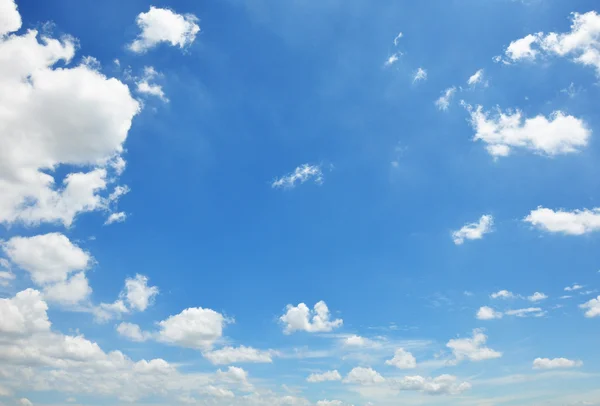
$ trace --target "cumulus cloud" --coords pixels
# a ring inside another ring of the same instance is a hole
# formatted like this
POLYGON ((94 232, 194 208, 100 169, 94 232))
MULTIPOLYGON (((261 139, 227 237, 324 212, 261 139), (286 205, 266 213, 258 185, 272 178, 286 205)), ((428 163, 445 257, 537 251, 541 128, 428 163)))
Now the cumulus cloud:
POLYGON ((305 331, 310 333, 321 332, 329 332, 336 328, 340 327, 343 323, 343 319, 330 320, 330 312, 325 302, 321 301, 316 303, 313 310, 310 309, 303 303, 298 304, 298 306, 288 305, 286 309, 286 313, 279 318, 283 324, 285 334, 290 334, 296 331, 305 331))
POLYGON ((600 296, 597 297, 597 298, 589 300, 589 301, 579 306, 586 311, 584 316, 590 318, 596 317, 600 317, 600 296))
POLYGON ((380 343, 365 337, 360 336, 356 335, 352 335, 342 338, 342 344, 346 347, 355 347, 359 348, 370 347, 379 347, 380 343))
POLYGON ((584 364, 580 361, 572 360, 564 358, 557 358, 553 359, 543 358, 536 358, 533 362, 533 369, 561 369, 579 367, 584 364))
POLYGON ((452 339, 445 345, 452 351, 455 358, 455 362, 459 362, 465 360, 476 361, 474 362, 498 358, 502 357, 502 353, 491 349, 485 346, 488 337, 480 329, 474 329, 472 338, 452 339))
POLYGON ((307 382, 314 383, 319 383, 329 381, 341 381, 342 379, 341 375, 340 374, 337 370, 332 370, 334 371, 329 371, 322 373, 314 373, 308 376, 307 381, 307 382))
POLYGON ((500 291, 493 293, 489 296, 493 299, 497 299, 499 298, 504 299, 508 299, 516 297, 512 292, 505 290, 500 290, 500 291))
POLYGON ((124 337, 132 341, 139 342, 143 342, 151 338, 151 334, 147 332, 141 330, 140 326, 132 323, 123 322, 118 325, 116 329, 119 334, 124 337))
POLYGON ((490 215, 483 215, 478 222, 467 224, 459 230, 453 232, 452 235, 453 240, 456 245, 460 245, 464 243, 465 240, 473 240, 482 239, 485 234, 492 232, 493 221, 493 217, 490 215))
POLYGON ((21 17, 17 9, 16 3, 12 0, 2 0, 0 3, 0 36, 13 32, 17 31, 21 27, 22 23, 21 17))
POLYGON ((421 67, 417 69, 413 76, 413 83, 414 83, 427 80, 427 71, 421 67))
POLYGON ((149 11, 140 13, 137 17, 136 22, 141 31, 137 38, 129 45, 129 49, 137 53, 143 53, 161 43, 167 43, 173 46, 177 46, 182 49, 192 44, 200 30, 197 17, 192 14, 178 14, 169 9, 159 8, 151 6, 149 11))
POLYGON ((473 87, 479 84, 485 84, 484 79, 484 69, 480 69, 471 76, 468 78, 467 83, 468 85, 473 87))
POLYGON ((449 375, 441 375, 434 378, 427 378, 420 376, 407 376, 403 378, 393 380, 393 385, 401 390, 410 391, 418 391, 433 395, 457 395, 471 389, 471 385, 467 382, 458 382, 458 380, 455 376, 449 375))
POLYGON ((497 311, 492 308, 487 306, 482 306, 478 311, 476 315, 476 318, 480 320, 488 320, 499 319, 503 316, 502 312, 497 311))
MULTIPOLYGON (((127 85, 116 79, 107 77, 98 71, 94 64, 84 63, 77 66, 69 66, 76 53, 76 40, 65 35, 60 41, 46 36, 39 42, 37 30, 30 30, 21 35, 0 36, 0 143, 4 146, 0 150, 0 188, 2 195, 0 202, 0 223, 9 224, 19 222, 29 225, 60 222, 69 227, 79 213, 106 209, 107 203, 104 193, 112 178, 113 167, 109 164, 121 154, 133 119, 140 109, 139 103, 132 97, 127 85), (59 178, 55 169, 68 166, 70 170, 63 178, 59 178), (67 66, 55 67, 58 62, 67 66)), ((20 27, 20 18, 16 18, 14 3, 3 0, 0 30, 11 31, 20 27)))
POLYGON ((436 106, 441 110, 444 111, 448 110, 451 101, 456 92, 456 87, 451 87, 447 89, 442 93, 442 94, 435 102, 436 106))
POLYGON ((124 212, 114 212, 116 213, 111 213, 107 219, 104 224, 109 225, 115 223, 120 223, 125 221, 127 217, 126 213, 124 212))
POLYGON ((315 404, 318 406, 342 406, 343 404, 343 402, 339 400, 320 400, 315 404))
POLYGON ((505 314, 510 316, 523 317, 541 317, 545 315, 546 314, 541 308, 537 307, 531 307, 529 308, 525 308, 505 311, 505 314))
POLYGON ((124 297, 128 303, 130 308, 134 310, 143 311, 151 304, 155 296, 159 293, 159 289, 155 286, 148 286, 149 278, 143 275, 137 274, 134 278, 127 278, 125 281, 125 288, 124 297))
POLYGON ((218 365, 236 364, 245 363, 273 363, 272 357, 277 353, 271 350, 263 351, 250 347, 243 346, 237 347, 232 347, 228 346, 220 349, 203 353, 203 356, 213 364, 218 365))
POLYGON ((162 86, 152 82, 158 77, 162 76, 151 66, 147 66, 144 68, 144 72, 141 78, 136 81, 136 91, 142 94, 157 97, 164 102, 168 102, 169 100, 166 96, 162 88, 162 86))
POLYGON ((470 121, 475 133, 474 140, 485 142, 488 153, 496 158, 508 156, 513 149, 519 149, 528 150, 538 154, 552 156, 578 152, 587 145, 592 132, 584 121, 561 111, 556 111, 548 117, 540 115, 527 119, 520 110, 503 112, 499 110, 493 115, 483 110, 482 106, 473 107, 464 104, 470 114, 470 121))
POLYGON ((400 369, 413 369, 417 367, 417 363, 415 357, 411 353, 407 351, 402 348, 396 350, 393 358, 385 361, 385 365, 390 365, 400 369))
POLYGON ((363 385, 373 385, 383 383, 385 382, 385 378, 384 378, 377 372, 371 368, 355 367, 348 374, 344 380, 344 383, 363 385))
POLYGON ((528 300, 532 302, 536 302, 544 300, 548 298, 548 296, 543 293, 539 292, 535 292, 535 293, 527 298, 528 300))
POLYGON ((572 286, 568 286, 564 288, 564 290, 569 292, 573 291, 577 291, 578 290, 583 289, 583 286, 578 284, 573 284, 572 286))
POLYGON ((535 227, 547 232, 556 233, 560 233, 568 235, 582 235, 600 230, 600 208, 569 211, 560 210, 556 211, 541 206, 531 212, 524 220, 535 227))
POLYGON ((554 33, 556 32, 531 34, 510 43, 506 50, 506 55, 510 61, 533 60, 542 55, 550 55, 562 57, 571 57, 577 63, 595 68, 600 76, 600 16, 595 10, 582 14, 573 12, 571 30, 565 33, 554 33))
POLYGON ((222 336, 224 326, 234 321, 225 317, 221 314, 211 309, 206 309, 199 307, 185 309, 181 313, 172 316, 158 323, 160 329, 157 334, 157 339, 160 341, 184 347, 205 350, 210 350, 215 342, 217 342, 222 336))
POLYGON ((323 184, 323 174, 320 166, 316 165, 304 164, 295 169, 293 172, 275 180, 271 183, 273 188, 283 188, 292 189, 298 184, 302 184, 311 179, 317 184, 323 184))

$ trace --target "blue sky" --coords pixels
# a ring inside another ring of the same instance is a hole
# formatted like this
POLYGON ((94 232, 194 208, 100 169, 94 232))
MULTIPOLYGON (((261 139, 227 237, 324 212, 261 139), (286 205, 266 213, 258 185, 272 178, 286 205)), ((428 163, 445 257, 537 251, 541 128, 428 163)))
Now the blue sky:
POLYGON ((597 247, 600 229, 598 115, 600 64, 600 10, 593 0, 460 0, 429 2, 348 0, 105 1, 99 2, 0 0, 0 379, 0 405, 316 405, 599 405, 600 260, 597 247))

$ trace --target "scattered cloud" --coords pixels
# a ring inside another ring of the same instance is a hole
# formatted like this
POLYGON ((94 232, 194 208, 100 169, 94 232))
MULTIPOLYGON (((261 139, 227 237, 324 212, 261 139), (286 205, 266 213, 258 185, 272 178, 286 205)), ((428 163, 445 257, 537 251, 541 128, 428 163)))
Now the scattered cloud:
POLYGON ((286 313, 280 317, 280 321, 284 324, 284 334, 290 334, 297 331, 303 331, 311 333, 320 332, 329 332, 337 328, 342 326, 344 320, 340 319, 330 320, 330 313, 325 301, 320 301, 314 305, 314 310, 309 309, 304 303, 297 304, 299 306, 288 305, 286 309, 286 313))
POLYGON ((596 317, 600 317, 600 296, 597 297, 597 298, 589 300, 589 301, 579 306, 586 311, 584 316, 590 318, 596 317))
POLYGON ((342 379, 341 375, 340 374, 337 370, 332 370, 334 371, 329 371, 322 373, 314 373, 310 375, 307 379, 307 382, 314 383, 318 383, 330 381, 341 381, 342 379))
POLYGON ((472 223, 467 224, 459 230, 453 232, 452 235, 453 240, 456 245, 460 245, 464 243, 465 240, 473 240, 482 239, 485 234, 492 232, 493 221, 493 217, 490 215, 483 215, 478 222, 472 223))
POLYGON ((545 315, 546 313, 540 308, 537 307, 533 308, 525 308, 505 311, 505 314, 510 316, 523 317, 541 317, 545 315))
POLYGON ((371 385, 380 384, 386 381, 384 377, 377 372, 371 368, 359 367, 354 367, 348 374, 344 380, 344 383, 363 385, 371 385))
POLYGON ((474 141, 481 141, 487 144, 486 148, 489 154, 497 158, 508 156, 512 150, 517 148, 531 151, 541 155, 552 156, 579 152, 583 147, 587 146, 591 133, 584 121, 561 111, 556 111, 548 117, 541 115, 531 118, 525 118, 520 110, 503 112, 499 109, 494 116, 483 110, 482 105, 474 108, 467 104, 463 103, 469 112, 471 124, 476 133, 474 137, 474 141))
POLYGON ((199 307, 187 308, 180 313, 169 317, 162 321, 158 322, 159 330, 156 334, 157 340, 163 342, 183 347, 204 350, 210 350, 215 343, 221 339, 225 325, 233 322, 233 319, 227 318, 221 314, 211 309, 207 309, 199 307))
POLYGON ((489 296, 493 299, 509 299, 517 297, 511 292, 506 290, 500 290, 500 291, 493 293, 489 296))
POLYGON ((123 322, 118 325, 116 329, 119 334, 129 340, 136 342, 142 342, 146 341, 151 338, 151 334, 147 332, 141 330, 140 326, 132 323, 123 322))
POLYGON ((136 23, 141 31, 137 38, 129 45, 129 49, 136 53, 143 53, 156 46, 161 43, 167 43, 173 46, 177 46, 182 49, 192 44, 200 30, 197 17, 191 14, 178 14, 169 9, 162 8, 158 8, 151 6, 148 12, 143 12, 138 15, 136 19, 136 23))
POLYGON ((471 384, 464 382, 459 383, 457 377, 450 375, 442 375, 435 378, 425 378, 421 376, 406 376, 403 378, 393 380, 392 385, 404 391, 418 391, 433 395, 457 395, 462 393, 471 389, 471 384))
POLYGON ((388 67, 393 65, 394 64, 398 61, 400 56, 402 56, 402 53, 398 52, 396 52, 388 57, 388 58, 384 64, 384 66, 388 67))
POLYGON ((478 311, 476 315, 476 318, 480 320, 488 320, 499 319, 503 316, 502 312, 499 312, 490 307, 486 306, 482 306, 478 311))
POLYGON ((576 361, 564 358, 557 358, 553 359, 543 358, 536 358, 533 362, 533 369, 559 369, 579 367, 584 364, 580 361, 576 361))
POLYGON ((152 66, 146 66, 143 73, 142 77, 136 81, 136 91, 141 94, 146 95, 157 97, 164 102, 169 102, 169 99, 166 97, 161 85, 151 82, 160 77, 163 76, 157 72, 152 66))
POLYGON ((502 353, 491 349, 485 346, 488 337, 479 329, 475 329, 471 338, 451 339, 446 345, 452 352, 455 358, 455 362, 459 362, 464 360, 468 360, 476 362, 486 360, 500 358, 502 353))
POLYGON ((561 209, 556 211, 541 206, 536 209, 531 211, 524 221, 539 229, 552 233, 560 233, 568 235, 582 235, 600 230, 600 208, 595 208, 591 210, 586 209, 570 211, 565 211, 561 209))
POLYGON ((133 278, 127 278, 125 281, 125 287, 124 298, 128 303, 130 308, 134 310, 143 311, 150 305, 159 291, 158 287, 154 286, 148 286, 149 278, 143 275, 138 274, 133 278))
POLYGON ((536 302, 544 300, 548 298, 548 296, 543 293, 539 292, 535 292, 535 293, 527 298, 528 300, 532 302, 536 302))
POLYGON ((400 348, 395 351, 395 354, 393 358, 385 362, 386 365, 390 365, 400 369, 413 369, 417 367, 417 363, 415 357, 411 353, 407 351, 402 348, 400 348))
POLYGON ((395 46, 397 46, 400 39, 403 38, 403 33, 401 32, 400 31, 396 37, 395 37, 393 42, 395 46))
POLYGON ((251 347, 241 346, 239 347, 226 347, 216 350, 203 353, 203 356, 213 364, 218 365, 236 364, 245 363, 273 363, 272 357, 277 353, 270 350, 266 351, 262 351, 251 347))
POLYGON ((125 221, 127 217, 126 213, 124 212, 114 212, 116 213, 111 213, 107 219, 104 224, 109 225, 115 223, 120 223, 125 221))
POLYGON ((467 84, 472 87, 477 86, 475 85, 481 84, 485 86, 488 83, 484 81, 484 69, 480 69, 471 76, 469 78, 467 81, 467 84))
POLYGON ((449 107, 452 99, 456 92, 456 87, 451 87, 447 89, 446 89, 439 98, 435 101, 435 105, 441 110, 444 111, 448 110, 449 107))
POLYGON ((584 286, 577 284, 573 284, 572 286, 568 286, 564 288, 564 291, 571 292, 571 291, 575 291, 583 289, 584 286))
POLYGON ((309 180, 313 179, 316 184, 323 184, 323 174, 320 166, 318 165, 303 164, 295 169, 293 172, 275 180, 271 183, 273 188, 281 188, 292 189, 298 184, 302 184, 309 180))
POLYGON ((427 80, 427 71, 421 67, 420 66, 414 74, 413 79, 413 83, 414 83, 427 80))

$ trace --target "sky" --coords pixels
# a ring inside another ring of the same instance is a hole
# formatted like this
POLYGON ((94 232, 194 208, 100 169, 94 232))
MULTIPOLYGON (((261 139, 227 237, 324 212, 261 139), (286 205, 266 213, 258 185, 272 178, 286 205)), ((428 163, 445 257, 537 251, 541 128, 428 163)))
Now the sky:
POLYGON ((600 59, 600 11, 595 0, 455 0, 420 2, 405 0, 184 0, 72 1, 0 0, 0 405, 203 405, 207 406, 600 405, 600 194, 599 97, 600 59))

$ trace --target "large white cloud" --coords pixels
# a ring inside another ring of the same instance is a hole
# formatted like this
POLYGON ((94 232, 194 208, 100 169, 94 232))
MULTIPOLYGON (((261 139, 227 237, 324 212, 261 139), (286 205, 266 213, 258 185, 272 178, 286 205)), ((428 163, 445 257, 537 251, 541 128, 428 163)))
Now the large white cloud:
POLYGON ((495 157, 508 156, 513 149, 519 149, 529 150, 539 154, 550 156, 579 152, 583 147, 587 146, 591 131, 584 121, 561 111, 556 111, 548 117, 540 115, 527 119, 520 110, 506 112, 498 111, 494 116, 483 110, 482 106, 473 107, 465 105, 469 111, 471 124, 476 133, 474 137, 475 142, 479 140, 485 143, 488 153, 495 157))
POLYGON ((455 361, 459 362, 463 360, 480 361, 498 358, 502 357, 502 353, 491 349, 485 346, 487 341, 487 337, 481 330, 475 329, 471 338, 451 339, 446 345, 452 352, 455 357, 455 361))
POLYGON ((272 363, 272 357, 277 353, 273 351, 262 351, 251 347, 243 346, 233 347, 228 346, 220 349, 203 353, 203 356, 213 364, 218 365, 236 364, 245 363, 272 363))
POLYGON ((40 292, 32 289, 28 289, 20 292, 10 299, 0 299, 0 332, 4 335, 10 334, 29 335, 42 331, 46 331, 50 329, 50 322, 47 315, 47 304, 42 300, 40 292))
POLYGON ((583 363, 577 360, 572 360, 564 358, 557 358, 553 359, 543 358, 536 358, 533 362, 533 369, 547 369, 572 368, 581 366, 583 363))
MULTIPOLYGON (((37 31, 31 30, 21 35, 0 36, 0 145, 0 195, 0 223, 22 222, 29 225, 45 222, 60 222, 69 227, 78 213, 107 208, 106 196, 102 195, 110 182, 113 169, 111 164, 121 153, 133 118, 140 109, 139 104, 131 95, 128 87, 117 79, 110 79, 95 69, 92 64, 69 66, 75 55, 76 40, 67 36, 59 40, 44 36, 39 40, 37 31), (63 179, 56 178, 54 169, 68 164, 69 171, 63 179), (67 66, 54 67, 60 61, 67 66)), ((14 13, 14 3, 3 0, 0 9, 0 31, 14 31, 20 24, 14 13)))
POLYGON ((467 224, 460 229, 452 233, 452 237, 455 244, 459 245, 463 244, 465 240, 473 240, 482 239, 485 234, 492 232, 493 222, 493 217, 490 215, 482 215, 478 222, 467 224))
POLYGON ((0 0, 0 36, 4 35, 8 33, 17 31, 22 25, 21 17, 13 0, 0 0))
POLYGON ((386 365, 391 365, 396 367, 400 369, 411 369, 416 368, 417 365, 415 357, 409 352, 403 349, 404 348, 400 348, 395 351, 394 357, 392 359, 385 361, 386 365))
POLYGON ((320 301, 314 305, 314 310, 310 310, 307 305, 301 302, 298 306, 288 305, 286 309, 286 313, 280 317, 280 321, 284 324, 284 333, 290 334, 296 331, 305 331, 310 333, 321 332, 328 332, 343 325, 343 319, 330 320, 330 313, 325 301, 320 301))
POLYGON ((224 325, 234 321, 213 310, 197 307, 195 308, 189 308, 158 323, 160 329, 157 334, 157 340, 184 347, 205 350, 210 350, 215 342, 216 342, 222 337, 224 325))
POLYGON ((560 233, 570 235, 580 235, 600 231, 600 208, 569 211, 559 210, 554 210, 542 207, 536 209, 531 211, 529 215, 523 220, 542 230, 553 233, 560 233))
POLYGON ((587 66, 593 67, 600 75, 600 16, 595 10, 582 14, 573 12, 571 30, 565 33, 542 33, 530 34, 525 37, 512 42, 506 49, 506 55, 510 61, 517 61, 525 59, 534 60, 540 55, 554 55, 562 57, 572 57, 575 62, 587 66))
POLYGON ((148 12, 142 12, 137 16, 136 23, 141 31, 137 39, 132 42, 128 47, 134 52, 139 53, 143 53, 161 43, 167 43, 173 46, 177 46, 183 49, 193 43, 200 29, 197 17, 191 14, 178 14, 169 9, 155 7, 151 6, 148 12))

